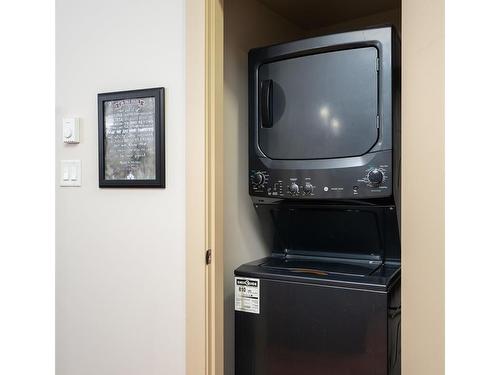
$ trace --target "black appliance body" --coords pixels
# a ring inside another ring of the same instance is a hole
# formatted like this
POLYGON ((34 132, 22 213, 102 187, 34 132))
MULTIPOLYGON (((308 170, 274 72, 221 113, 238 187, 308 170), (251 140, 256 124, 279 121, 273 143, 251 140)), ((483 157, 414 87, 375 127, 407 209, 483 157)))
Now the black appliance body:
POLYGON ((401 368, 400 349, 400 245, 395 205, 361 205, 306 201, 283 201, 254 204, 269 246, 272 250, 271 256, 245 264, 235 269, 235 375, 400 375, 401 368))
POLYGON ((317 37, 251 50, 249 56, 249 189, 250 196, 294 199, 328 200, 343 199, 371 199, 393 197, 399 195, 400 115, 400 42, 393 28, 383 27, 317 37))
MULTIPOLYGON (((235 316, 236 334, 235 339, 236 375, 393 375, 400 374, 400 281, 386 276, 370 276, 363 280, 351 284, 337 281, 335 277, 326 275, 321 277, 302 271, 293 271, 293 266, 282 271, 265 267, 266 259, 244 265, 237 270, 235 280, 241 283, 254 280, 260 284, 260 314, 236 311, 235 316)), ((392 270, 379 270, 380 274, 391 275, 392 270)), ((323 264, 316 269, 319 275, 324 268, 323 264)))
POLYGON ((399 121, 400 73, 399 40, 391 26, 319 37, 251 50, 249 56, 249 189, 262 229, 262 237, 270 251, 270 256, 242 265, 235 270, 235 375, 400 375, 400 290, 401 262, 398 217, 400 158, 399 121))

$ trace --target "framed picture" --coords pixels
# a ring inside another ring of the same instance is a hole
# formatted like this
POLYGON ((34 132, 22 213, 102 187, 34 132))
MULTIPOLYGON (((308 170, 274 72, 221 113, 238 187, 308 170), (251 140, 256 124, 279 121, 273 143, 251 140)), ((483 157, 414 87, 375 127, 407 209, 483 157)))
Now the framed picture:
POLYGON ((98 94, 99 168, 99 187, 165 188, 165 124, 164 101, 164 88, 146 89, 98 94))

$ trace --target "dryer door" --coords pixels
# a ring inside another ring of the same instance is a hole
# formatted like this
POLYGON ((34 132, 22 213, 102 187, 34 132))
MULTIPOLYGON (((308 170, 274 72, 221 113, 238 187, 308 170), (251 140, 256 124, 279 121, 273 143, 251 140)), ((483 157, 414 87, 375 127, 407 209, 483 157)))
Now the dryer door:
POLYGON ((321 159, 357 156, 367 153, 375 144, 378 138, 377 110, 378 104, 378 79, 377 64, 378 52, 375 46, 310 55, 264 64, 259 69, 259 124, 258 141, 263 154, 272 159, 321 159))

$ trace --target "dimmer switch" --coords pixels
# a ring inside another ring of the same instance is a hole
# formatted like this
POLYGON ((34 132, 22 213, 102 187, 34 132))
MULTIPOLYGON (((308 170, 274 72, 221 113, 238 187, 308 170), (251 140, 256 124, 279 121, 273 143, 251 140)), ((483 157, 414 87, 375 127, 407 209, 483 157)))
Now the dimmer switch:
POLYGON ((77 118, 66 118, 64 119, 63 120, 63 142, 66 143, 78 143, 80 142, 79 127, 79 119, 77 118))
POLYGON ((60 186, 68 186, 72 187, 81 186, 81 160, 61 160, 60 181, 60 186))

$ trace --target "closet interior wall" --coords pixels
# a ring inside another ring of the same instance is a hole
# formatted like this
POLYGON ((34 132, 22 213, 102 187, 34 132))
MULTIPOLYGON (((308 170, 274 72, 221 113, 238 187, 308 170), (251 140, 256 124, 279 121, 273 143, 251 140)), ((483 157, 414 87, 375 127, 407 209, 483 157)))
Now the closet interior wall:
MULTIPOLYGON (((362 13, 355 15, 350 19, 327 25, 318 22, 318 27, 311 26, 312 15, 308 19, 309 24, 307 28, 293 21, 289 14, 281 14, 272 9, 280 1, 234 0, 224 0, 224 7, 224 185, 224 349, 224 375, 234 375, 234 288, 233 271, 241 264, 268 255, 269 247, 248 194, 248 153, 247 149, 248 127, 248 74, 247 67, 248 51, 252 48, 341 31, 383 24, 393 24, 399 32, 401 28, 401 10, 400 5, 368 15, 362 13)), ((288 3, 287 8, 295 7, 294 11, 298 13, 305 2, 296 1, 288 3)), ((324 0, 322 5, 331 6, 335 2, 338 7, 339 1, 324 0)), ((383 3, 394 4, 394 1, 378 0, 383 3)))

